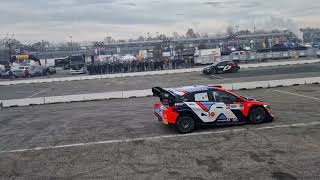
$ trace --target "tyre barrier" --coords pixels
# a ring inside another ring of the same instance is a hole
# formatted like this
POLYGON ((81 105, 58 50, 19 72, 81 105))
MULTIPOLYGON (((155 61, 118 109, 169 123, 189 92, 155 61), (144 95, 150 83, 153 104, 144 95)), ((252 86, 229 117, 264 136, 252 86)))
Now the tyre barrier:
MULTIPOLYGON (((22 106, 39 105, 47 104, 64 103, 76 102, 93 101, 99 100, 118 99, 136 98, 141 97, 145 97, 152 96, 152 92, 151 89, 146 89, 144 90, 123 91, 113 92, 97 93, 85 94, 73 95, 57 96, 34 98, 16 99, 4 100, 0 100, 0 105, 2 108, 22 106)), ((304 85, 311 84, 320 84, 320 77, 312 77, 310 78, 284 79, 280 80, 261 81, 249 82, 236 83, 228 84, 221 84, 222 87, 228 90, 256 89, 257 88, 270 88, 284 86, 304 85)))
MULTIPOLYGON (((57 82, 72 81, 87 80, 100 79, 119 78, 124 77, 145 76, 152 75, 171 74, 184 73, 197 72, 201 72, 203 68, 191 68, 187 69, 175 69, 171 70, 151 71, 142 72, 124 73, 115 74, 93 75, 87 75, 72 77, 51 78, 37 79, 27 80, 5 81, 0 82, 0 86, 4 86, 22 84, 43 83, 57 82)), ((320 59, 314 59, 312 60, 295 60, 279 62, 260 63, 250 64, 241 64, 239 68, 243 69, 261 67, 282 66, 283 65, 308 64, 320 62, 320 59)))

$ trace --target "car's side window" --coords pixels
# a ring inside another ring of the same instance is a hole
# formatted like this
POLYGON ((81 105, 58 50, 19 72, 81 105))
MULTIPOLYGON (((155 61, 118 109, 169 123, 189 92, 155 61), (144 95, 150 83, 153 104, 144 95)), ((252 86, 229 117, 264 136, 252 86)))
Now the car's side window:
POLYGON ((217 65, 220 66, 224 66, 228 63, 224 62, 221 62, 217 65))
POLYGON ((206 92, 202 92, 204 93, 198 93, 194 94, 194 97, 195 101, 209 101, 208 93, 206 92))
POLYGON ((212 101, 217 102, 222 102, 228 104, 232 104, 230 103, 236 102, 240 99, 235 96, 231 94, 221 91, 215 90, 217 91, 212 91, 212 101))

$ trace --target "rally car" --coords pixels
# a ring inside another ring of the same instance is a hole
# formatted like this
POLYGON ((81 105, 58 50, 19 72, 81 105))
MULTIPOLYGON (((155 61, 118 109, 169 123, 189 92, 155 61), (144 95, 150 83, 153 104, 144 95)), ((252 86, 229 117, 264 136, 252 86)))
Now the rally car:
POLYGON ((154 112, 159 121, 163 122, 165 124, 174 125, 179 133, 189 133, 193 131, 197 124, 202 125, 219 125, 242 124, 249 123, 258 124, 272 121, 274 117, 271 112, 270 106, 267 103, 250 98, 244 97, 224 89, 220 86, 204 86, 191 86, 173 89, 165 89, 158 87, 152 88, 153 95, 160 98, 161 103, 157 104, 154 104, 154 112))
POLYGON ((207 75, 211 74, 224 73, 231 73, 238 72, 240 68, 240 66, 234 61, 220 61, 222 62, 217 62, 209 66, 206 66, 203 70, 203 74, 207 75))

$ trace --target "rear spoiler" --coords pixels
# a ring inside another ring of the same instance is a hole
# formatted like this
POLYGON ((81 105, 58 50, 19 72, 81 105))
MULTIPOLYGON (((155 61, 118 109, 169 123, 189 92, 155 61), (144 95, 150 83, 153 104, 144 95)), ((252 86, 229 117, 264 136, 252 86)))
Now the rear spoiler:
POLYGON ((174 104, 176 99, 176 95, 173 93, 160 87, 154 87, 152 88, 153 96, 156 96, 160 98, 160 100, 163 104, 167 104, 169 105, 174 104))

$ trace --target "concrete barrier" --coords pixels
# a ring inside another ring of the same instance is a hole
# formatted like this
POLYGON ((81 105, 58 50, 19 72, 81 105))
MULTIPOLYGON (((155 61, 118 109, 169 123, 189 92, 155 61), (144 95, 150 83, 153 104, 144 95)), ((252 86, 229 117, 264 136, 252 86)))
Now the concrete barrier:
POLYGON ((1 100, 2 107, 9 107, 22 106, 39 105, 45 104, 44 99, 45 98, 25 98, 23 99, 15 99, 5 100, 1 100))
POLYGON ((305 80, 307 85, 308 84, 320 84, 320 77, 314 77, 312 78, 306 78, 305 80))
POLYGON ((114 78, 118 78, 124 76, 121 74, 106 74, 102 75, 98 75, 101 77, 96 79, 105 79, 114 78))
POLYGON ((223 88, 227 90, 233 90, 233 84, 220 84, 222 87, 223 88))
POLYGON ((122 78, 123 77, 130 77, 139 76, 139 72, 132 72, 134 73, 129 73, 123 74, 122 78))
POLYGON ((44 97, 44 103, 47 104, 60 103, 77 102, 84 101, 84 99, 83 95, 68 95, 64 96, 58 96, 44 97))
POLYGON ((103 77, 100 75, 92 75, 90 76, 80 76, 80 80, 89 80, 100 79, 103 77))
POLYGON ((153 94, 151 90, 152 89, 146 89, 148 90, 143 90, 127 91, 123 91, 122 94, 123 92, 122 98, 128 98, 139 97, 143 97, 152 96, 153 94))
POLYGON ((268 81, 269 85, 269 87, 277 87, 286 86, 301 85, 306 84, 306 79, 309 79, 307 78, 301 78, 297 79, 292 79, 276 80, 272 80, 268 81))
MULTIPOLYGON (((34 98, 16 99, 6 100, 0 100, 1 107, 25 106, 33 105, 37 105, 58 103, 62 103, 77 102, 98 100, 117 99, 122 99, 138 97, 143 97, 152 96, 152 92, 151 89, 146 89, 144 90, 123 91, 113 92, 98 93, 86 94, 73 95, 59 96, 46 97, 34 98)), ((320 77, 313 77, 309 78, 287 79, 278 80, 262 81, 250 82, 246 82, 227 84, 219 84, 224 88, 228 90, 252 89, 261 88, 266 88, 284 86, 300 85, 309 84, 320 83, 320 77)))
POLYGON ((232 86, 233 87, 232 90, 250 89, 261 88, 268 88, 269 86, 269 85, 268 81, 257 81, 255 82, 245 82, 237 83, 233 83, 232 86))
POLYGON ((123 92, 121 91, 117 92, 112 92, 98 93, 88 94, 84 94, 82 95, 85 102, 86 101, 100 100, 115 99, 119 99, 123 97, 123 92))

